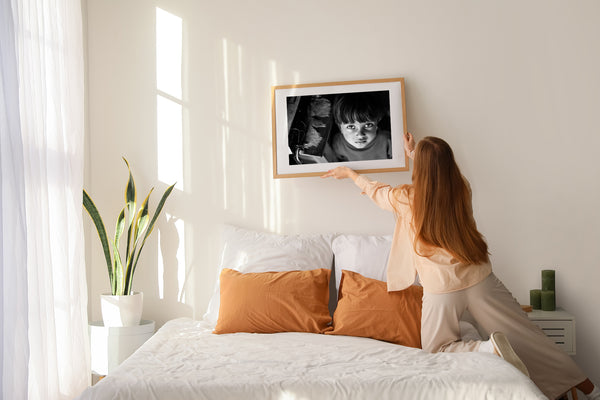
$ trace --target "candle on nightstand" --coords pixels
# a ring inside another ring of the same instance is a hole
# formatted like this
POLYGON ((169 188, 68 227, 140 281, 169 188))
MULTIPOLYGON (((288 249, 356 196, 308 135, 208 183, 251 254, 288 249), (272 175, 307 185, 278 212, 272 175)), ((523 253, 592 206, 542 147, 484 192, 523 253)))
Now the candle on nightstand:
POLYGON ((553 290, 542 290, 541 293, 541 309, 544 311, 555 311, 556 307, 555 296, 555 291, 553 290))
POLYGON ((541 271, 542 283, 542 290, 553 291, 555 290, 555 270, 543 270, 541 271))
POLYGON ((541 309, 541 290, 539 289, 534 289, 530 290, 530 304, 532 308, 537 310, 541 309))

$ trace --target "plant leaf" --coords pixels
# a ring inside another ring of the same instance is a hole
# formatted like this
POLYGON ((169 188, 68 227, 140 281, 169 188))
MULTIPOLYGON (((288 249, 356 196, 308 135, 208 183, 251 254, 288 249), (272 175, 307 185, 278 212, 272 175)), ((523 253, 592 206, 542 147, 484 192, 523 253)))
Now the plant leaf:
POLYGON ((125 288, 131 289, 131 284, 133 277, 133 271, 132 267, 137 248, 141 235, 148 225, 149 216, 148 218, 148 204, 150 195, 154 189, 151 189, 141 206, 141 207, 137 214, 133 224, 130 226, 130 230, 134 231, 131 253, 127 254, 125 278, 125 288))
POLYGON ((118 248, 122 234, 123 234, 125 227, 125 208, 126 210, 125 206, 121 211, 117 219, 117 221, 115 229, 115 235, 113 244, 118 248))
POLYGON ((149 217, 148 206, 146 203, 145 207, 140 210, 139 215, 137 218, 136 227, 136 231, 135 235, 136 239, 135 242, 136 246, 138 242, 144 231, 148 226, 149 222, 149 217))
POLYGON ((103 223, 102 219, 94 203, 88 194, 84 189, 83 192, 83 203, 84 207, 90 216, 96 228, 103 250, 107 266, 109 278, 112 287, 112 285, 114 278, 114 271, 113 267, 110 253, 110 249, 105 227, 103 223))
POLYGON ((148 228, 145 235, 145 239, 149 236, 153 229, 155 223, 159 216, 166 201, 168 197, 171 193, 175 185, 174 183, 173 185, 172 185, 166 189, 159 203, 148 228))
POLYGON ((134 179, 131 170, 130 166, 127 160, 123 156, 123 159, 127 166, 129 172, 129 176, 127 185, 125 191, 125 199, 126 205, 128 212, 128 229, 126 249, 126 255, 128 258, 130 246, 131 240, 133 219, 134 219, 136 213, 137 203, 136 191, 134 179))
POLYGON ((144 231, 148 225, 148 221, 149 217, 148 218, 149 210, 148 211, 149 204, 149 200, 150 196, 154 189, 153 187, 146 197, 139 210, 136 216, 133 229, 134 229, 134 247, 137 246, 139 239, 144 231))
POLYGON ((118 249, 121 237, 124 231, 125 227, 125 212, 126 206, 121 211, 118 217, 117 222, 115 229, 115 235, 113 244, 113 248, 115 264, 115 283, 114 287, 116 287, 118 291, 122 291, 124 287, 123 278, 123 268, 120 253, 118 249))
POLYGON ((113 243, 113 250, 114 252, 115 266, 114 283, 112 287, 112 295, 126 295, 124 282, 123 279, 123 266, 121 261, 121 257, 118 248, 118 243, 113 243))
POLYGON ((117 222, 115 229, 115 239, 113 243, 118 244, 122 235, 124 231, 125 223, 125 208, 123 208, 120 213, 118 217, 117 222))
POLYGON ((154 227, 154 225, 163 208, 166 201, 169 196, 174 188, 176 183, 168 187, 163 194, 155 212, 147 229, 140 247, 138 251, 130 273, 131 274, 131 278, 130 285, 132 281, 135 271, 139 257, 147 239, 154 227))

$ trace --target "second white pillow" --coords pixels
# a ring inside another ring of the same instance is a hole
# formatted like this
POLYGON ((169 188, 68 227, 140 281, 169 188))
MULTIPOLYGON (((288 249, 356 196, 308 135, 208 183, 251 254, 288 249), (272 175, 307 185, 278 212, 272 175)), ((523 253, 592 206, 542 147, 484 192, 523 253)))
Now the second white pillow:
POLYGON ((387 281, 387 263, 391 247, 392 235, 381 236, 369 235, 345 235, 337 235, 332 242, 332 247, 334 255, 334 262, 336 285, 336 290, 339 294, 339 289, 340 281, 343 269, 358 273, 365 277, 382 281, 387 281))

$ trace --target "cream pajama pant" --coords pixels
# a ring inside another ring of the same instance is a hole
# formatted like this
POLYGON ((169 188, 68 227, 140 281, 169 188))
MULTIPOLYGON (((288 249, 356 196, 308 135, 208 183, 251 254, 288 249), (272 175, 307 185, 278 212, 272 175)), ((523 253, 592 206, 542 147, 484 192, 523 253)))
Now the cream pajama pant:
POLYGON ((516 300, 499 279, 492 273, 485 279, 476 285, 454 292, 439 294, 424 292, 421 333, 423 349, 430 352, 463 352, 478 351, 480 341, 461 341, 459 322, 464 312, 468 310, 477 323, 480 329, 488 335, 496 330, 504 333, 515 351, 527 367, 533 381, 548 398, 554 399, 585 380, 586 376, 570 357, 543 333, 541 329, 531 322, 516 300))

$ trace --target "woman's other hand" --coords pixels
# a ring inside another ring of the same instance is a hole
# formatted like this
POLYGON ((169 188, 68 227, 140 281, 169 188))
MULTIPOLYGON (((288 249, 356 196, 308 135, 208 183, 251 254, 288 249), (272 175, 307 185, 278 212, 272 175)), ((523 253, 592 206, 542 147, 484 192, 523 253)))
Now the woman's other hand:
POLYGON ((412 159, 414 159, 414 152, 416 147, 416 143, 413 136, 410 132, 406 132, 404 135, 404 148, 407 155, 412 159))
POLYGON ((343 179, 350 178, 354 180, 359 176, 359 174, 353 170, 349 168, 344 166, 340 166, 328 171, 323 175, 321 177, 323 178, 332 177, 336 179, 343 179))

